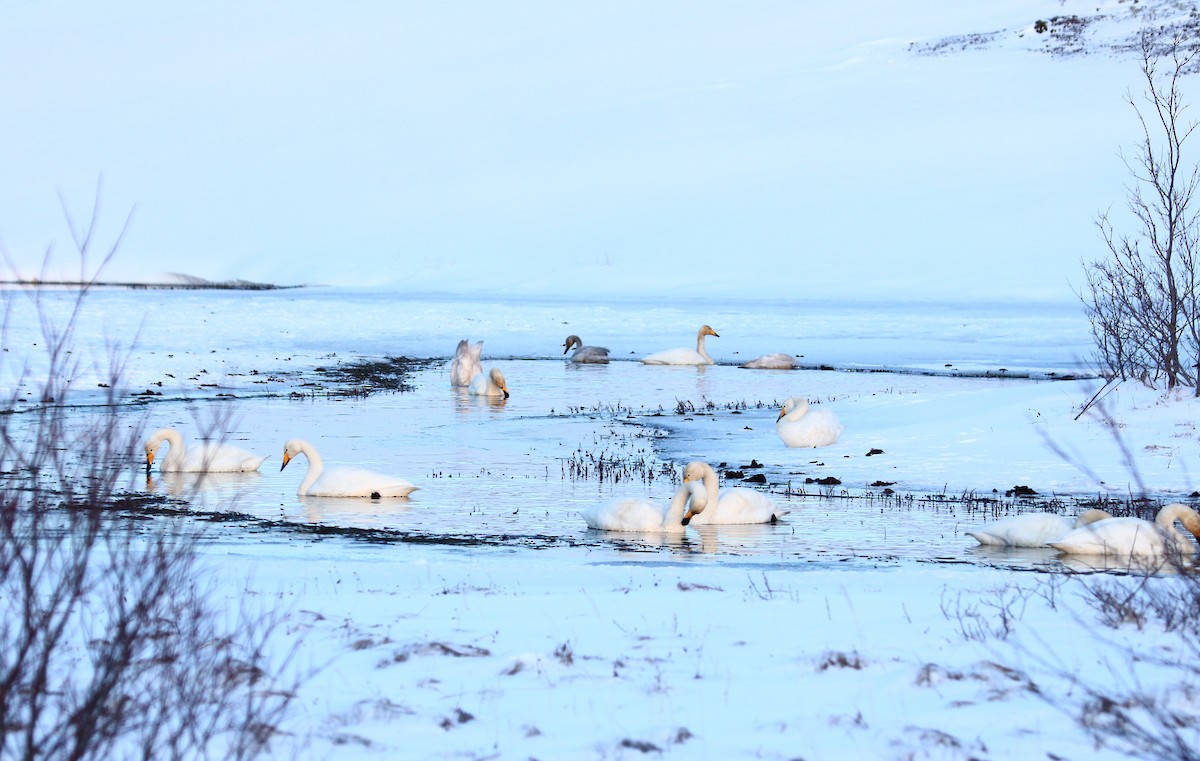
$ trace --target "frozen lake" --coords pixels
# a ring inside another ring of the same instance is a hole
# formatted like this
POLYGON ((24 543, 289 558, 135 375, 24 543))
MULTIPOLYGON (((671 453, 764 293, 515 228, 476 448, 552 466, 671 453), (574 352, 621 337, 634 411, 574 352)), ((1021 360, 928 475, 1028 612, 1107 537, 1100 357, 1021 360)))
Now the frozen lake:
MULTIPOLYGON (((887 562, 901 560, 1058 567, 1052 552, 986 553, 962 532, 1008 509, 983 509, 940 499, 969 492, 999 497, 1029 471, 1021 460, 1060 471, 1070 470, 1045 450, 1016 442, 1005 452, 972 449, 972 442, 939 442, 958 462, 948 475, 927 443, 910 447, 924 421, 903 411, 935 409, 970 420, 1011 403, 1027 411, 1034 399, 1083 398, 1089 381, 1048 381, 1079 372, 1077 361, 1088 349, 1086 323, 1071 305, 997 305, 810 304, 773 302, 597 303, 534 301, 517 304, 344 289, 266 291, 113 291, 91 293, 78 323, 84 381, 75 384, 76 401, 98 394, 106 356, 95 348, 135 345, 126 372, 132 390, 151 389, 162 396, 139 397, 136 414, 147 430, 170 425, 192 440, 214 426, 233 443, 271 457, 258 474, 212 477, 198 486, 188 477, 130 474, 135 488, 186 497, 203 509, 233 508, 263 519, 370 529, 508 547, 580 546, 621 553, 665 546, 675 558, 764 563, 887 562), (669 499, 684 462, 705 459, 724 473, 759 462, 773 498, 791 512, 779 525, 706 527, 668 538, 588 531, 576 511, 619 495, 669 499), (283 442, 293 436, 312 440, 329 465, 356 465, 404 477, 421 487, 411 498, 390 500, 299 498, 294 494, 307 463, 301 458, 279 473, 283 442), (412 375, 413 392, 335 397, 311 386, 313 368, 386 356, 438 358, 412 375), (848 430, 836 446, 818 450, 789 450, 773 432, 780 402, 796 394, 839 411, 848 430), (483 365, 502 368, 513 392, 507 402, 485 402, 450 387, 446 361, 460 337, 485 341, 483 365), (719 365, 705 368, 652 367, 633 360, 658 349, 691 345, 702 321, 721 333, 707 343, 719 365), (562 360, 562 338, 569 332, 610 347, 618 360, 607 365, 576 366, 562 360), (749 371, 735 365, 759 354, 784 350, 816 370, 749 371), (837 477, 841 487, 820 487, 807 479, 837 477), (896 484, 890 497, 872 483, 896 484), (599 459, 610 466, 602 479, 594 465, 599 459), (873 447, 886 453, 868 460, 873 447)), ((9 292, 8 347, 34 350, 38 339, 25 297, 9 292)), ((69 292, 42 292, 47 311, 65 315, 69 292)), ((1055 471, 1043 477, 1071 492, 1070 476, 1055 471)))

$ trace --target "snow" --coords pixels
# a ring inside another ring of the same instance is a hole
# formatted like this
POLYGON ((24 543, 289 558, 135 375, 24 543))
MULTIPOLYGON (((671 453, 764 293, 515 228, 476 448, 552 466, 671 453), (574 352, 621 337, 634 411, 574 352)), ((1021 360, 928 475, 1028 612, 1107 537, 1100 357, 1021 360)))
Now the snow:
MULTIPOLYGON (((339 287, 257 292, 94 290, 75 325, 72 419, 102 414, 111 357, 123 355, 130 425, 212 435, 271 458, 260 472, 205 479, 130 472, 130 489, 187 498, 195 511, 233 508, 250 517, 213 530, 200 552, 233 611, 249 596, 287 616, 272 645, 307 674, 271 755, 304 758, 1120 758, 1123 749, 1095 739, 1079 720, 1089 684, 1117 697, 1132 684, 1173 698, 1186 676, 1143 655, 1185 647, 1157 624, 1101 626, 1085 585, 1121 582, 1129 568, 1040 550, 979 548, 964 532, 996 517, 1038 508, 1072 514, 1084 497, 1141 494, 1193 502, 1198 478, 1197 399, 1123 383, 1080 416, 1099 382, 1086 366, 1091 341, 1071 286, 1100 244, 1091 219, 1121 199, 1128 174, 1116 151, 1137 132, 1123 95, 1139 85, 1136 63, 1107 47, 1079 57, 1049 57, 1032 21, 1071 13, 1108 15, 1089 30, 1097 42, 1119 42, 1132 30, 1125 2, 877 3, 859 1, 821 6, 530 6, 518 9, 365 6, 349 13, 302 2, 286 13, 218 3, 197 11, 159 5, 16 7, 0 45, 25 68, 0 86, 17 119, 0 124, 4 252, 21 275, 36 271, 58 212, 45 200, 56 183, 78 218, 102 169, 100 240, 111 241, 124 218, 108 211, 140 206, 107 280, 234 281, 332 283, 339 287), (576 510, 618 496, 669 498, 680 466, 693 458, 762 476, 789 513, 778 525, 690 528, 678 537, 615 537, 585 528, 576 510), (451 389, 445 364, 417 370, 411 394, 330 395, 316 368, 393 355, 446 360, 460 339, 484 340, 484 366, 502 369, 513 393, 503 404, 473 400, 451 389), (421 486, 408 500, 297 499, 299 473, 272 467, 293 435, 313 439, 328 462, 394 472, 421 486), (797 394, 837 413, 847 430, 833 447, 788 450, 773 432, 779 402, 797 394), (636 358, 690 341, 707 322, 713 368, 646 368, 636 358), (612 348, 612 364, 579 368, 560 356, 565 335, 612 348), (797 357, 799 371, 750 371, 736 365, 775 351, 797 357), (575 473, 605 456, 631 465, 619 482, 575 473), (1034 508, 1004 495, 1020 484, 1056 501, 1034 508), (310 533, 311 526, 369 529, 371 541, 310 533)), ((5 289, 2 380, 37 405, 45 341, 29 300, 5 289)), ((73 292, 42 289, 42 308, 60 325, 71 312, 73 292)), ((1144 583, 1168 591, 1178 580, 1162 575, 1144 583)))
MULTIPOLYGON (((297 645, 296 673, 309 673, 271 754, 307 758, 758 758, 1120 756, 1080 727, 1075 676, 1115 691, 1128 682, 1171 689, 1179 674, 1126 655, 1175 637, 1153 627, 1102 632, 1079 584, 1061 575, 1106 564, 1063 560, 1052 551, 979 549, 964 532, 994 518, 1027 510, 1002 494, 1020 483, 1066 500, 1055 509, 1071 514, 1075 497, 1128 493, 1136 479, 1101 415, 1078 415, 1097 380, 1055 380, 1086 345, 1086 329, 1053 305, 909 308, 874 304, 722 306, 718 366, 656 369, 631 360, 581 368, 561 358, 561 334, 579 329, 637 357, 695 323, 712 305, 412 299, 375 291, 327 289, 291 294, 99 291, 80 328, 84 336, 148 325, 126 366, 137 381, 164 393, 129 410, 149 428, 172 424, 192 437, 207 430, 270 459, 261 472, 203 481, 130 473, 130 486, 186 497, 198 511, 232 508, 251 517, 213 531, 201 554, 233 608, 243 593, 287 615, 273 645, 282 653, 297 645), (585 528, 577 509, 621 495, 667 499, 676 487, 659 469, 695 458, 738 469, 757 459, 787 517, 776 525, 689 528, 681 537, 612 536, 585 528), (329 464, 358 465, 404 476, 421 487, 410 499, 379 500, 297 499, 298 473, 271 466, 287 437, 314 438, 329 464), (300 391, 318 365, 390 354, 436 355, 442 361, 414 373, 411 393, 342 397, 300 391), (837 444, 817 450, 789 450, 773 432, 779 402, 797 393, 837 411, 847 429, 837 444), (513 395, 500 405, 472 399, 450 386, 448 359, 459 338, 485 339, 484 364, 504 370, 513 395), (834 370, 756 371, 737 368, 738 359, 790 335, 816 363, 829 359, 834 370), (571 477, 567 463, 600 455, 647 466, 620 482, 571 477), (864 373, 853 341, 876 326, 895 336, 880 354, 864 373), (376 530, 366 541, 308 533, 313 524, 376 530), (1047 448, 1047 439, 1080 458, 1083 471, 1047 448), (963 493, 997 497, 995 504, 945 500, 963 493), (802 483, 826 475, 842 480, 835 488, 802 483), (510 353, 500 359, 487 350, 493 339, 510 353), (893 481, 894 497, 870 483, 893 481)), ((1189 396, 1121 385, 1104 398, 1145 484, 1160 499, 1194 490, 1196 401, 1189 396)), ((35 336, 16 305, 7 336, 14 350, 34 351, 35 336)), ((77 415, 107 414, 84 403, 77 415)))

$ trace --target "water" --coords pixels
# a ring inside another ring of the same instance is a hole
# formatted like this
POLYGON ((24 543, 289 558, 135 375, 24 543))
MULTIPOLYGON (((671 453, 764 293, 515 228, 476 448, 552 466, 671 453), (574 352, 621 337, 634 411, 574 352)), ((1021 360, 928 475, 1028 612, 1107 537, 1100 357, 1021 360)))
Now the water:
MULTIPOLYGON (((1073 307, 1054 305, 933 305, 753 302, 529 301, 518 304, 351 289, 305 289, 267 292, 99 290, 85 300, 74 338, 81 370, 73 399, 97 400, 111 347, 134 347, 124 372, 133 390, 150 389, 161 396, 139 398, 132 414, 147 428, 179 427, 189 439, 208 430, 270 458, 259 473, 195 479, 130 473, 134 488, 186 497, 197 509, 233 508, 264 520, 300 526, 339 526, 512 547, 577 546, 619 558, 666 547, 674 557, 762 563, 890 563, 901 560, 1053 567, 1056 563, 1050 550, 987 555, 962 533, 992 516, 947 503, 788 496, 779 492, 792 467, 818 454, 789 452, 769 435, 779 402, 801 388, 811 397, 834 400, 931 383, 922 373, 1045 377, 1078 373, 1077 359, 1088 351, 1087 325, 1073 307), (586 530, 575 511, 600 500, 635 494, 669 499, 679 465, 695 456, 739 468, 758 456, 768 463, 776 499, 790 514, 778 525, 704 528, 679 537, 626 536, 586 530), (315 367, 387 355, 448 358, 459 338, 485 339, 484 365, 501 367, 514 391, 506 403, 489 403, 449 387, 447 369, 441 362, 413 374, 414 392, 343 398, 301 392, 315 367), (351 464, 403 476, 422 487, 410 500, 300 499, 294 494, 307 463, 301 458, 279 473, 283 441, 294 436, 313 440, 329 465, 351 464), (620 360, 605 366, 574 366, 562 360, 562 340, 569 332, 610 347, 618 360, 690 344, 700 323, 711 324, 722 336, 707 343, 719 366, 669 369, 620 360), (746 371, 735 365, 764 352, 801 354, 806 365, 892 372, 746 371), (681 404, 703 411, 706 402, 716 410, 710 435, 681 434, 681 404), (600 458, 621 464, 622 479, 579 477, 571 466, 600 458), (749 445, 727 443, 740 430, 764 432, 749 445)), ((9 316, 5 338, 9 373, 15 356, 36 358, 41 340, 30 304, 20 293, 5 292, 9 316)), ((43 309, 61 323, 74 300, 69 291, 43 291, 43 309)), ((1032 381, 945 377, 932 382, 1028 384, 1032 381)))

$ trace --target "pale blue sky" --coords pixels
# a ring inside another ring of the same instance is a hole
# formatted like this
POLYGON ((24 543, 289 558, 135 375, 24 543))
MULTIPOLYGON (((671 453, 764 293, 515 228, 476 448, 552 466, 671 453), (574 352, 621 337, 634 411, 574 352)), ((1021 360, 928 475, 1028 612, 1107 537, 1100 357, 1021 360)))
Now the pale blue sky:
POLYGON ((72 262, 56 192, 82 216, 102 174, 105 228, 112 230, 135 205, 133 224, 109 276, 146 278, 162 272, 289 283, 364 284, 471 292, 703 293, 811 297, 851 294, 1068 297, 1082 258, 1100 254, 1095 212, 1121 200, 1126 175, 1116 151, 1137 135, 1123 92, 1137 81, 1136 64, 1104 56, 1059 60, 1023 50, 1021 41, 950 57, 912 56, 907 43, 957 33, 1015 27, 1071 10, 1073 0, 1005 0, 981 9, 953 0, 850 3, 783 2, 447 3, 8 2, 0 26, 0 240, 22 268, 32 268, 52 241, 60 262, 72 262))

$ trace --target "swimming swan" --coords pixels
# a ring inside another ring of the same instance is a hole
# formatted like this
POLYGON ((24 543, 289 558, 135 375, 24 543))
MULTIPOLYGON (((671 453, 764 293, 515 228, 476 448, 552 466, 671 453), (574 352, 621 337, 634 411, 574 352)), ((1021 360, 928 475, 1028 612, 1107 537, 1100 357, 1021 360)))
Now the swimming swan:
POLYGON ((359 497, 381 498, 386 497, 405 497, 418 488, 403 479, 363 469, 351 467, 324 468, 323 461, 313 445, 302 439, 291 439, 285 443, 282 471, 294 457, 303 453, 308 461, 307 474, 297 490, 298 496, 359 497))
POLYGON ((457 387, 469 386, 471 382, 482 370, 480 359, 483 345, 483 340, 471 345, 468 340, 464 339, 458 343, 455 354, 450 366, 451 380, 451 385, 457 387))
POLYGON ((248 472, 257 470, 267 457, 259 456, 238 447, 226 444, 202 443, 192 448, 186 448, 181 433, 174 428, 164 428, 156 431, 147 439, 144 445, 148 470, 151 467, 164 441, 169 447, 167 455, 161 460, 160 471, 165 472, 248 472))
POLYGON ((637 498, 616 499, 604 504, 591 507, 578 513, 585 521, 589 528, 612 531, 681 533, 687 530, 682 519, 690 503, 692 510, 703 510, 706 497, 702 482, 694 481, 682 485, 665 508, 647 499, 637 498))
POLYGON ((502 397, 507 400, 510 396, 503 373, 497 368, 493 368, 486 374, 481 372, 473 379, 468 388, 468 393, 472 395, 492 397, 502 397))
POLYGON ((980 528, 966 533, 977 540, 980 545, 1020 547, 1045 547, 1051 542, 1061 539, 1074 528, 1079 528, 1098 521, 1112 518, 1111 514, 1099 509, 1089 509, 1080 514, 1073 523, 1061 516, 1047 513, 1029 513, 1006 518, 987 524, 980 528))
POLYGON ((739 367, 747 369, 777 369, 790 370, 795 368, 795 361, 791 355, 782 353, 764 355, 743 364, 739 367))
POLYGON ((810 410, 809 401, 800 397, 792 397, 784 401, 777 419, 776 432, 786 446, 794 448, 809 448, 827 446, 836 443, 844 428, 833 411, 826 409, 810 410))
POLYGON ((767 496, 756 490, 741 487, 718 489, 720 479, 712 467, 701 461, 693 461, 686 466, 684 472, 684 484, 702 482, 706 498, 701 502, 693 501, 691 508, 684 516, 683 523, 694 525, 720 525, 773 523, 789 511, 776 506, 767 496))
POLYGON ((714 361, 705 350, 705 337, 710 335, 716 337, 720 337, 709 325, 703 325, 699 330, 697 336, 697 346, 696 350, 681 348, 667 350, 644 357, 641 362, 645 364, 658 365, 713 365, 714 361))
POLYGON ((1137 518, 1129 517, 1113 518, 1072 530, 1060 539, 1048 544, 1064 553, 1078 555, 1115 555, 1133 557, 1158 557, 1167 555, 1190 558, 1195 551, 1194 542, 1173 526, 1178 519, 1189 532, 1200 538, 1200 514, 1185 505, 1175 503, 1160 508, 1154 523, 1137 518))
POLYGON ((574 346, 579 346, 570 357, 570 361, 574 363, 609 363, 609 349, 604 347, 584 346, 582 341, 577 335, 569 335, 564 342, 564 356, 574 346))

